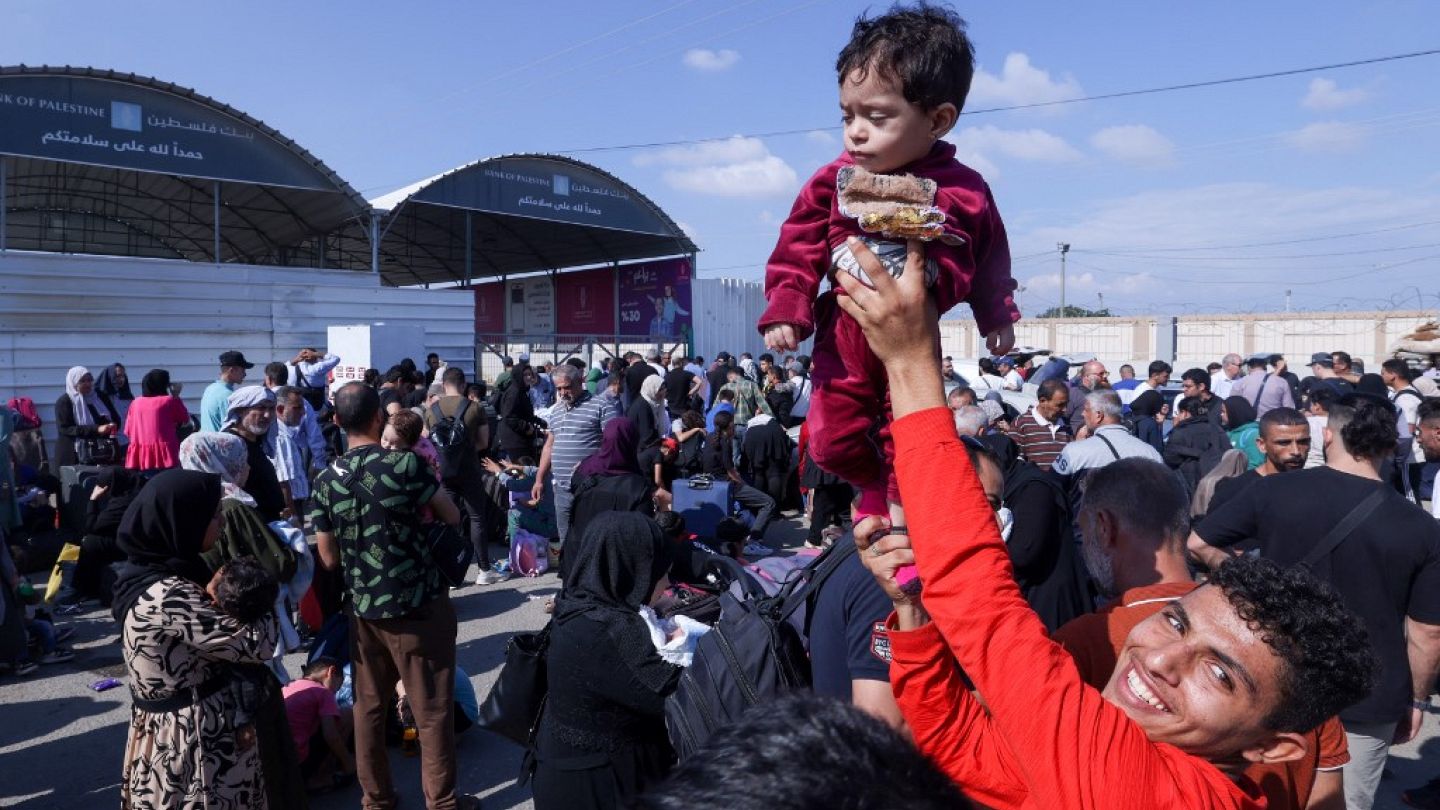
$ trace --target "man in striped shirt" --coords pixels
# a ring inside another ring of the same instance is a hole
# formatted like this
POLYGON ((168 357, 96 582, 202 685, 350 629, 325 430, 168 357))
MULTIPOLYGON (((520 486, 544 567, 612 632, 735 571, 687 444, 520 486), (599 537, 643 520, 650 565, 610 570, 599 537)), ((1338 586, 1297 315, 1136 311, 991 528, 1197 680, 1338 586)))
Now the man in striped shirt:
POLYGON ((1011 427, 1008 435, 1017 444, 1021 456, 1045 471, 1049 471, 1066 446, 1073 438, 1069 428, 1059 420, 1069 404, 1069 389, 1064 379, 1052 378, 1042 382, 1037 391, 1037 401, 1031 410, 1017 418, 1011 427))
POLYGON ((560 364, 552 374, 557 400, 550 413, 548 434, 542 450, 532 498, 539 501, 548 477, 553 489, 559 539, 563 547, 568 535, 573 497, 570 486, 574 469, 585 458, 600 448, 604 424, 619 415, 607 398, 590 395, 585 389, 581 372, 570 364, 560 364))

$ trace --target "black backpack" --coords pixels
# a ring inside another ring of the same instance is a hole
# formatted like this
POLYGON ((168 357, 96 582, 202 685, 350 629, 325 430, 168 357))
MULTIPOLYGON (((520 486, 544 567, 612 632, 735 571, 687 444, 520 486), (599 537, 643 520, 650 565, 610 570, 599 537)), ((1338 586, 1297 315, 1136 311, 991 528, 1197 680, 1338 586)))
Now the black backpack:
POLYGON ((430 429, 430 440, 437 449, 440 460, 441 478, 450 478, 461 474, 466 468, 466 455, 474 457, 476 453, 466 430, 463 417, 470 404, 468 399, 462 398, 454 416, 446 417, 441 410, 438 402, 431 405, 434 422, 430 429))
POLYGON ((665 718, 672 745, 681 760, 695 752, 717 730, 732 724, 749 708, 791 690, 810 688, 812 681, 807 649, 808 617, 822 585, 855 549, 853 542, 838 542, 787 580, 774 595, 767 594, 760 583, 731 558, 718 557, 711 562, 719 567, 717 579, 734 577, 744 595, 738 598, 729 591, 720 593, 720 617, 697 643, 692 664, 684 670, 676 690, 666 699, 665 718), (805 606, 806 618, 800 620, 796 612, 805 606))

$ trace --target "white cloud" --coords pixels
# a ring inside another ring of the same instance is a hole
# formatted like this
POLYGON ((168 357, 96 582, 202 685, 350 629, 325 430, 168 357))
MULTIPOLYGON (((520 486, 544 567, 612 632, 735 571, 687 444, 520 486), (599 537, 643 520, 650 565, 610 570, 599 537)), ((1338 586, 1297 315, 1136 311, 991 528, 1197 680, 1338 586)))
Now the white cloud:
POLYGON ((976 69, 967 103, 977 102, 986 104, 1013 105, 1049 102, 1082 96, 1083 92, 1078 82, 1068 74, 1059 80, 1052 79, 1050 72, 1034 67, 1025 53, 1013 52, 1008 54, 998 77, 982 69, 976 69))
POLYGON ((772 154, 761 140, 737 135, 721 141, 711 141, 684 147, 673 147, 637 156, 633 162, 638 166, 652 166, 667 167, 662 176, 667 184, 679 190, 715 196, 740 197, 757 197, 792 193, 798 183, 797 173, 784 160, 772 154))
POLYGON ((839 141, 835 134, 827 130, 812 130, 805 135, 806 140, 812 143, 823 146, 832 146, 838 143, 839 141))
POLYGON ((704 72, 718 72, 726 70, 734 66, 740 59, 740 55, 737 51, 729 49, 714 50, 701 48, 686 50, 682 58, 682 63, 689 68, 704 72))
POLYGON ((1089 144, 1112 159, 1138 166, 1153 168, 1174 165, 1174 144, 1154 128, 1146 125, 1121 125, 1101 129, 1091 136, 1089 144))
POLYGON ((1065 163, 1080 161, 1084 156, 1062 138, 1042 129, 1007 130, 991 125, 966 128, 946 138, 956 146, 957 158, 982 174, 992 177, 1001 173, 994 157, 1002 156, 1028 162, 1065 163))
POLYGON ((1301 105, 1311 110, 1326 111, 1339 109, 1364 102, 1369 98, 1370 92, 1364 88, 1340 89, 1335 81, 1324 78, 1315 78, 1310 83, 1306 94, 1301 101, 1301 105))
POLYGON ((688 222, 677 220, 676 224, 682 231, 687 236, 693 241, 699 242, 699 233, 697 229, 688 222))
POLYGON ((1286 135, 1285 140, 1292 146, 1303 151, 1321 153, 1341 153, 1354 151, 1363 145, 1365 138, 1365 129, 1361 126, 1343 122, 1329 121, 1313 123, 1286 135))
MULTIPOLYGON (((1138 293, 1155 287, 1156 281, 1151 274, 1144 272, 1122 275, 1111 274, 1101 278, 1092 272, 1071 270, 1066 273, 1065 282, 1067 293, 1067 304, 1075 303, 1079 299, 1070 296, 1082 293, 1108 293, 1121 294, 1138 293)), ((1031 276, 1022 280, 1021 284, 1026 290, 1042 294, 1058 293, 1061 280, 1059 271, 1031 276)))

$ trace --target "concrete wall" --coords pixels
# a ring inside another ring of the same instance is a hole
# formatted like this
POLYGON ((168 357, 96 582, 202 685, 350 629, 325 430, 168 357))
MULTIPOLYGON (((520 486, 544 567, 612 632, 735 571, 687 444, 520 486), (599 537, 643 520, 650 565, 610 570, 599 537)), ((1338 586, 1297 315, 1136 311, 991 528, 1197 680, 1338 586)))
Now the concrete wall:
POLYGON ((299 347, 325 345, 327 325, 386 321, 424 324, 427 345, 413 347, 413 356, 421 365, 430 350, 468 371, 473 366, 473 297, 468 291, 400 289, 380 286, 372 275, 350 271, 198 264, 188 262, 15 252, 0 253, 0 402, 12 396, 33 397, 53 439, 53 403, 63 392, 66 369, 84 364, 97 376, 108 363, 125 364, 137 395, 141 376, 152 367, 164 367, 185 387, 182 397, 193 412, 205 388, 218 375, 217 356, 224 350, 240 350, 256 365, 247 381, 261 382, 263 363, 291 359, 299 347))
MULTIPOLYGON (((1393 311, 1377 312, 1297 313, 1205 316, 1022 320, 1016 327, 1017 344, 1051 349, 1058 354, 1093 353, 1113 367, 1127 362, 1139 369, 1153 359, 1166 359, 1178 369, 1202 367, 1230 352, 1246 355, 1262 352, 1283 353, 1298 372, 1313 352, 1345 350, 1372 369, 1389 356, 1388 348, 1395 340, 1427 321, 1440 317, 1436 311, 1393 311), (1171 329, 1174 333, 1174 348, 1171 352, 1171 329)), ((958 358, 976 358, 984 354, 984 343, 973 321, 949 320, 941 322, 942 352, 958 358)))

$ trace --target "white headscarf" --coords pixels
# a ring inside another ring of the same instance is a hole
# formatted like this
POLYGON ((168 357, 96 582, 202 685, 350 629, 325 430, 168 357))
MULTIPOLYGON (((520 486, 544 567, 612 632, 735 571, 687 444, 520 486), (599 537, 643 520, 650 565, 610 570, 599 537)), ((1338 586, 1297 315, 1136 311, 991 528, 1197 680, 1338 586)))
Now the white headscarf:
POLYGON ((90 374, 87 368, 82 366, 74 366, 67 371, 65 384, 66 394, 70 397, 74 411, 75 425, 80 426, 91 426, 95 424, 95 419, 90 408, 94 408, 96 413, 100 412, 102 406, 92 387, 91 393, 83 396, 78 390, 78 384, 83 377, 90 374))
POLYGON ((239 422, 243 414, 239 412, 268 402, 272 403, 276 401, 275 394, 263 386, 256 385, 240 388, 231 393, 227 401, 227 416, 222 428, 227 428, 239 422))
POLYGON ((660 391, 664 386, 663 376, 651 375, 646 377, 641 386, 641 396, 653 410, 656 426, 662 435, 668 435, 668 427, 670 423, 666 401, 660 395, 660 391))

